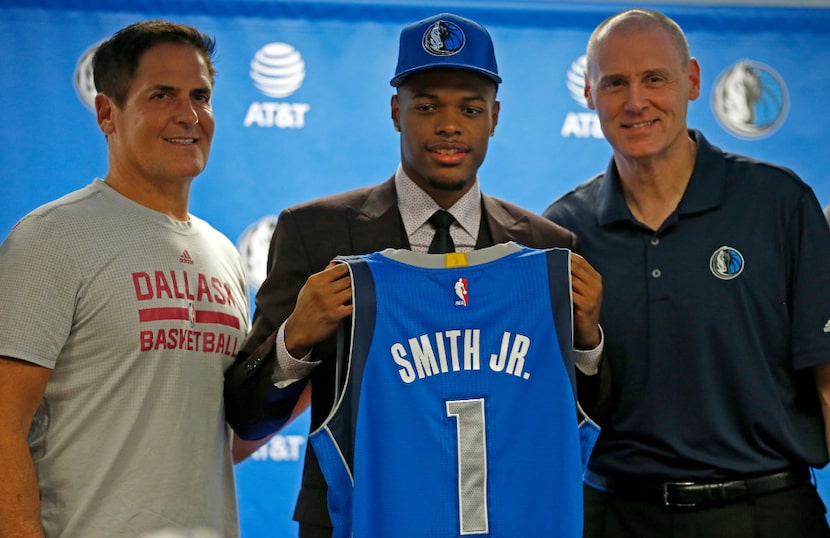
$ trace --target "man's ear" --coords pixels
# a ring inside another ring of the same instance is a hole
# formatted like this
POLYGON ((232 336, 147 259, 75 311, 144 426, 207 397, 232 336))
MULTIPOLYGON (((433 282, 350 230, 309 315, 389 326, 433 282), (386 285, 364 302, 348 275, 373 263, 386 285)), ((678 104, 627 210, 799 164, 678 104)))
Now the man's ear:
POLYGON ((591 93, 591 87, 588 80, 587 75, 585 78, 584 95, 587 105, 590 110, 595 110, 595 107, 591 93))
POLYGON ((500 111, 500 106, 501 104, 499 100, 495 100, 493 107, 491 116, 491 120, 490 137, 494 137, 496 127, 498 124, 499 115, 500 111))
POLYGON ((689 100, 695 100, 700 96, 701 86, 700 68, 698 62, 695 58, 691 58, 688 67, 688 75, 690 83, 690 91, 689 100))
POLYGON ((398 102, 398 98, 397 94, 393 94, 391 98, 390 104, 391 110, 391 116, 393 123, 394 129, 398 132, 400 132, 400 110, 398 102))
POLYGON ((97 120, 100 129, 105 135, 109 135, 113 133, 115 129, 114 117, 115 109, 115 105, 111 98, 102 93, 98 93, 95 98, 95 105, 97 120))

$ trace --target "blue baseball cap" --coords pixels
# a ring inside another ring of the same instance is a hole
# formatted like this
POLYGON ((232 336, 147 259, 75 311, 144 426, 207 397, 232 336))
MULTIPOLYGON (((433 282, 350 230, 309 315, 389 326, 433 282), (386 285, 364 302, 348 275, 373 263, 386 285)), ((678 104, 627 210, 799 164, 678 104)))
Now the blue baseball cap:
POLYGON ((498 84, 503 80, 499 75, 492 40, 486 29, 475 21, 449 13, 442 13, 405 26, 401 32, 398 61, 395 74, 389 83, 395 87, 399 86, 408 75, 418 71, 434 68, 452 68, 470 70, 484 74, 498 84))

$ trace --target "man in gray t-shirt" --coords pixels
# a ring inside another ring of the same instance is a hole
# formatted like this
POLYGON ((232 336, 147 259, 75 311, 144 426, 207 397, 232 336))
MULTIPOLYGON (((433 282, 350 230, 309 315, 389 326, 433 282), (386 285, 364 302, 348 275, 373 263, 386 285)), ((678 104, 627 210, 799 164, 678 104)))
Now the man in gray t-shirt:
POLYGON ((0 248, 0 536, 29 536, 97 538, 162 536, 173 532, 210 538, 239 536, 230 445, 222 398, 224 371, 232 362, 249 327, 248 297, 240 257, 230 240, 188 211, 190 184, 207 163, 214 127, 211 105, 214 41, 194 28, 164 21, 145 21, 124 28, 99 47, 93 59, 97 121, 108 142, 109 171, 105 178, 38 208, 20 220, 0 248))

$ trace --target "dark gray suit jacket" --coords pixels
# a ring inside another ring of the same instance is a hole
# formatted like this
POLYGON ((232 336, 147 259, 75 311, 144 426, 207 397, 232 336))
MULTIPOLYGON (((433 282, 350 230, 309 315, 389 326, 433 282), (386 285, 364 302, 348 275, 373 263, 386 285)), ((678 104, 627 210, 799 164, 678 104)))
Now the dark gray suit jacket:
MULTIPOLYGON (((239 436, 248 439, 262 438, 284 425, 307 381, 312 382, 311 429, 316 429, 328 415, 334 396, 336 340, 333 336, 313 348, 312 359, 322 361, 309 378, 284 389, 276 389, 271 382, 275 354, 274 339, 276 331, 293 310, 299 291, 309 276, 324 269, 335 256, 370 253, 388 248, 410 248, 398 207, 393 177, 384 183, 323 198, 289 208, 281 213, 270 246, 267 277, 257 295, 252 330, 234 364, 226 373, 225 398, 227 419, 239 436)), ((576 238, 574 234, 550 221, 510 203, 483 194, 482 199, 482 223, 476 247, 481 248, 509 241, 536 248, 564 247, 576 250, 576 238)), ((326 484, 310 444, 306 452, 302 486, 294 516, 297 521, 323 526, 330 526, 326 500, 326 484)))

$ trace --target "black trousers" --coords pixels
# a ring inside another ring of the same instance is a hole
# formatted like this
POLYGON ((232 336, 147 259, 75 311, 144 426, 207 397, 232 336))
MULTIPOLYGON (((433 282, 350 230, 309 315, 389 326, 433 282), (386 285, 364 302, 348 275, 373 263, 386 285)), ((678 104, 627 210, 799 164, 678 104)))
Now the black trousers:
POLYGON ((584 486, 584 514, 585 522, 583 538, 829 538, 830 532, 825 515, 825 507, 812 483, 797 488, 760 496, 753 500, 697 509, 668 508, 656 503, 627 499, 612 495, 588 486, 584 486))

